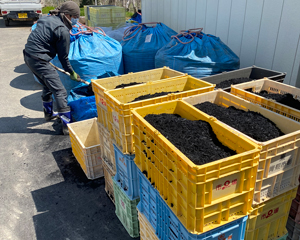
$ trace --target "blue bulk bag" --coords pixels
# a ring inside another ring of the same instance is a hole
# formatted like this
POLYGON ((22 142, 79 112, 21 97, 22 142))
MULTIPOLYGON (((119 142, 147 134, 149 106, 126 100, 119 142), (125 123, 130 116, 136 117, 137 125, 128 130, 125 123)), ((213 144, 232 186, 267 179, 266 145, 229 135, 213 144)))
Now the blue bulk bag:
POLYGON ((92 118, 97 117, 97 110, 95 100, 95 96, 91 96, 87 97, 82 97, 76 100, 69 103, 68 105, 70 106, 72 115, 73 121, 80 121, 92 118))
POLYGON ((123 39, 121 43, 123 50, 124 73, 135 72, 143 71, 153 69, 155 68, 155 55, 157 51, 168 43, 171 39, 172 34, 173 35, 177 33, 162 23, 141 23, 136 26, 132 26, 125 31, 123 39), (150 27, 145 24, 156 24, 150 27))
MULTIPOLYGON (((121 74, 123 73, 122 51, 122 47, 119 42, 107 36, 101 29, 97 28, 93 29, 87 26, 83 26, 78 30, 72 29, 73 32, 78 31, 75 33, 70 33, 71 35, 74 34, 78 35, 79 37, 71 42, 70 47, 69 56, 69 60, 75 72, 80 75, 83 80, 89 81, 94 78, 106 71, 112 71, 121 74)), ((69 76, 59 72, 60 78, 69 95, 70 90, 77 86, 79 83, 75 81, 70 80, 69 76)), ((51 61, 56 67, 62 68, 61 64, 57 56, 51 61)))
POLYGON ((173 36, 171 41, 165 46, 158 51, 155 57, 155 67, 159 68, 164 66, 168 66, 172 69, 191 75, 197 78, 200 78, 220 73, 226 71, 238 70, 240 66, 240 61, 238 56, 226 45, 218 37, 208 34, 202 33, 202 29, 198 31, 194 30, 190 30, 186 32, 182 32, 175 36, 173 36))
MULTIPOLYGON (((86 84, 82 83, 79 84, 79 85, 74 88, 70 90, 70 93, 67 100, 68 100, 68 106, 70 106, 71 110, 72 117, 74 121, 80 121, 92 118, 97 117, 97 110, 94 93, 92 92, 86 84)), ((97 79, 120 75, 118 73, 109 71, 102 73, 99 77, 98 75, 97 79)))

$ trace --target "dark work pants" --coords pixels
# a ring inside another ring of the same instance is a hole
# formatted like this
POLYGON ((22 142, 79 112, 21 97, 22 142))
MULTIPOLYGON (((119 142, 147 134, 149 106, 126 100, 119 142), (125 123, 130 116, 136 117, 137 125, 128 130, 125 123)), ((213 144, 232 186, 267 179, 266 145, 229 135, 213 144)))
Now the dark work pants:
POLYGON ((61 81, 57 72, 48 62, 44 61, 40 61, 29 57, 25 55, 24 58, 25 62, 30 69, 35 75, 39 81, 43 86, 42 100, 46 102, 51 101, 52 99, 52 93, 54 96, 56 101, 57 107, 58 112, 66 112, 70 111, 70 107, 68 106, 67 105, 67 94, 66 90, 61 81))

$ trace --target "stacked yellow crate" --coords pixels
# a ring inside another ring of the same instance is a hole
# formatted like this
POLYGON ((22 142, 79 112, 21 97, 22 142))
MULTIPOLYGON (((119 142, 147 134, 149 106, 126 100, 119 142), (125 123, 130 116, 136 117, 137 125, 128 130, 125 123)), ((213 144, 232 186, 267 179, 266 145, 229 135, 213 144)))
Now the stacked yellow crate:
POLYGON ((208 101, 223 107, 228 107, 232 106, 241 110, 258 112, 276 124, 276 126, 286 135, 264 142, 259 142, 233 129, 237 133, 249 138, 252 141, 261 146, 260 156, 253 203, 253 210, 249 216, 245 238, 246 240, 255 239, 260 239, 267 240, 274 239, 286 235, 286 224, 290 208, 292 201, 296 194, 296 189, 298 185, 298 179, 300 172, 300 165, 299 161, 300 155, 300 123, 292 120, 251 103, 240 98, 220 90, 211 93, 207 93, 197 96, 182 99, 192 105, 194 105, 208 101))

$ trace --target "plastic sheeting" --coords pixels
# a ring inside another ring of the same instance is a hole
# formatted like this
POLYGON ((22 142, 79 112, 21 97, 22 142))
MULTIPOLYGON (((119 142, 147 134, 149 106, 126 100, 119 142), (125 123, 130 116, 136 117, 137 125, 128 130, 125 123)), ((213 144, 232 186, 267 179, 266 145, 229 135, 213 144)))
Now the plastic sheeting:
MULTIPOLYGON (((73 40, 70 45, 69 60, 75 72, 80 75, 82 79, 90 82, 91 79, 96 77, 102 74, 107 71, 112 71, 121 74, 123 73, 122 53, 122 48, 119 42, 111 38, 99 29, 95 29, 96 31, 91 32, 86 30, 92 30, 92 29, 83 25, 79 24, 78 25, 80 29, 72 29, 73 35, 75 31, 77 34, 73 40)), ((69 76, 59 72, 60 77, 69 95, 70 90, 78 85, 79 83, 75 81, 70 80, 69 76)), ((52 61, 53 64, 60 68, 62 68, 61 64, 57 56, 52 61)))
POLYGON ((218 37, 204 33, 200 31, 188 31, 177 35, 165 46, 158 51, 155 57, 155 67, 157 68, 167 66, 175 70, 189 74, 197 78, 205 77, 226 71, 230 71, 239 69, 240 65, 239 57, 226 45, 218 37))
POLYGON ((155 68, 155 56, 157 51, 171 41, 171 36, 176 34, 176 32, 162 23, 155 23, 154 22, 154 26, 148 26, 153 23, 144 23, 132 27, 126 30, 123 40, 121 43, 123 49, 124 73, 132 72, 136 72, 148 70, 155 68))
POLYGON ((125 23, 118 25, 115 29, 109 28, 111 29, 101 27, 105 32, 108 36, 118 41, 119 42, 121 42, 124 35, 124 33, 129 27, 137 25, 137 23, 125 23))

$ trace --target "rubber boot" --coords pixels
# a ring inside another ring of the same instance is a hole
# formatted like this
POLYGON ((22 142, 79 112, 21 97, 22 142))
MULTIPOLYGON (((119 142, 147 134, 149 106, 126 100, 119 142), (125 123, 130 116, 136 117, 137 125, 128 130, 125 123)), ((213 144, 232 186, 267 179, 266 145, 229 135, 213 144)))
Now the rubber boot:
POLYGON ((43 101, 43 103, 44 117, 46 121, 49 121, 56 118, 58 115, 57 113, 53 112, 53 101, 49 101, 47 102, 43 101))
POLYGON ((71 112, 70 111, 68 112, 58 113, 59 116, 61 120, 63 133, 65 135, 69 135, 68 126, 66 125, 72 122, 71 112))

